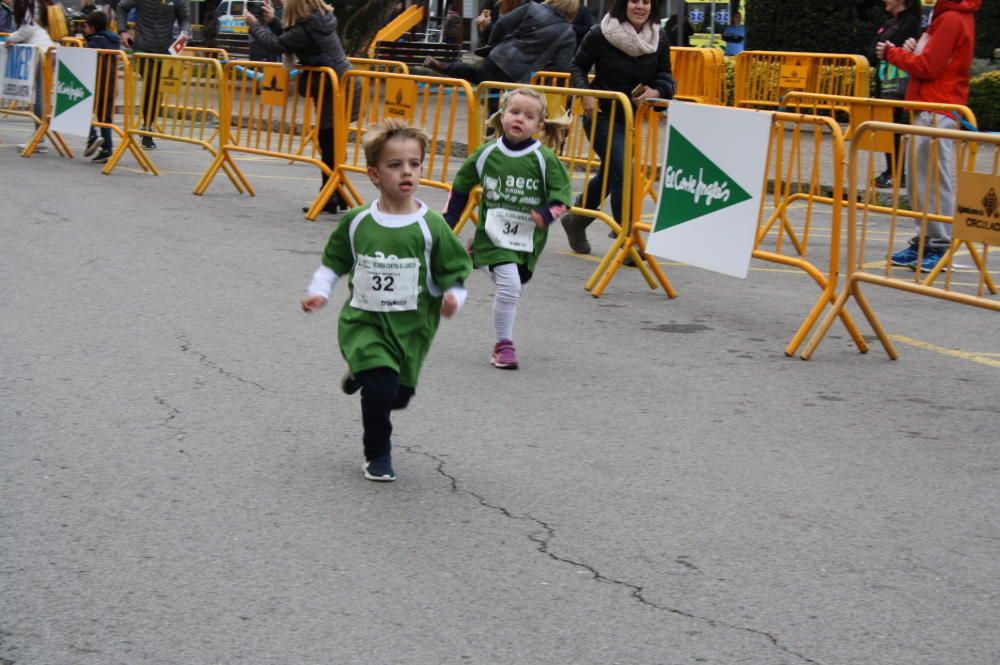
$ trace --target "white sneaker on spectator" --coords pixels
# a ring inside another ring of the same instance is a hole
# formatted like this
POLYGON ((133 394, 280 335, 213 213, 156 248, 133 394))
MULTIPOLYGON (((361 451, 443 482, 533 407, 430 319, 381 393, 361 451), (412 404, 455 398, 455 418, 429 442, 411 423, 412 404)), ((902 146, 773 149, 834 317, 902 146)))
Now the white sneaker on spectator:
MULTIPOLYGON (((49 152, 49 148, 47 144, 41 141, 35 148, 34 153, 45 153, 49 152)), ((24 143, 16 145, 18 152, 23 152, 28 144, 24 143)))

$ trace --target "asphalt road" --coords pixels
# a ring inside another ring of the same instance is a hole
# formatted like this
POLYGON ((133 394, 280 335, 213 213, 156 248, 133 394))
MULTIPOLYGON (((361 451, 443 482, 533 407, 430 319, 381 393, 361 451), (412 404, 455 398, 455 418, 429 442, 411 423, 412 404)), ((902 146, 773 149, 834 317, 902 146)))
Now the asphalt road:
MULTIPOLYGON (((995 313, 894 292, 873 291, 872 302, 903 354, 889 361, 861 321, 873 349, 860 355, 838 326, 809 362, 783 355, 785 345, 818 294, 808 277, 758 260, 745 281, 679 265, 665 265, 680 296, 671 302, 627 268, 598 300, 582 288, 595 263, 571 254, 557 229, 519 308, 515 340, 522 369, 507 373, 490 367, 492 286, 482 274, 473 276, 464 311, 442 325, 410 409, 395 417, 395 484, 374 484, 361 477, 360 403, 336 387, 344 366, 336 345, 336 307, 308 317, 296 307, 334 222, 306 222, 299 211, 319 183, 314 171, 278 162, 242 161, 259 196, 240 196, 221 178, 200 198, 189 194, 209 157, 195 148, 163 142, 153 156, 163 175, 140 175, 129 160, 109 177, 90 164, 45 154, 22 160, 11 145, 27 137, 22 125, 0 121, 0 541, 0 664, 11 665, 493 664, 983 665, 1000 662, 1000 405, 1000 344, 995 313)), ((443 195, 426 190, 428 203, 441 207, 443 195)))

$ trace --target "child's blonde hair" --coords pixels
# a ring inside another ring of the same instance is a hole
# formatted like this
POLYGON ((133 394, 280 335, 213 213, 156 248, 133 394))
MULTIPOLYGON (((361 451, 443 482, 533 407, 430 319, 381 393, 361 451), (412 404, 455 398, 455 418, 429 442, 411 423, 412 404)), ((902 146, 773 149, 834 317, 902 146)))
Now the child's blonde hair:
POLYGON ((362 139, 362 145, 368 167, 377 167, 382 150, 389 141, 397 139, 414 140, 419 143, 421 152, 421 162, 424 158, 430 141, 428 136, 422 129, 408 125, 403 121, 390 118, 374 125, 366 131, 362 139))
POLYGON ((516 95, 521 95, 529 97, 538 101, 541 111, 541 143, 551 149, 556 150, 561 146, 568 132, 572 120, 568 113, 559 119, 549 119, 547 113, 547 106, 546 97, 535 89, 525 87, 509 91, 502 98, 499 110, 490 117, 487 122, 489 127, 498 135, 503 134, 501 117, 509 100, 516 95))

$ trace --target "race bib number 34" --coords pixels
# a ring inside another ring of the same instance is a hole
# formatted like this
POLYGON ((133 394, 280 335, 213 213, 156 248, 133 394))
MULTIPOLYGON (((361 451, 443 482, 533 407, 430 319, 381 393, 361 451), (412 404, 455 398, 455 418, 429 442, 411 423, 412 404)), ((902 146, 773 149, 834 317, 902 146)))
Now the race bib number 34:
POLYGON ((533 251, 533 239, 535 224, 529 213, 496 208, 487 210, 485 230, 491 241, 498 247, 511 250, 529 253, 533 251))
POLYGON ((374 257, 358 254, 353 277, 353 293, 351 306, 365 311, 380 312, 408 311, 417 309, 419 293, 419 275, 420 261, 415 258, 406 258, 400 259, 393 256, 383 257, 378 254, 374 257))

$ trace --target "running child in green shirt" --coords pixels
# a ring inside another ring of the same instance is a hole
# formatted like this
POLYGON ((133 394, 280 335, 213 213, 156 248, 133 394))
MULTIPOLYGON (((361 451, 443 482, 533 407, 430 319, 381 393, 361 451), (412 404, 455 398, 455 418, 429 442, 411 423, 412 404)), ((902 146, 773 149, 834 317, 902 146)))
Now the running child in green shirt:
POLYGON ((517 305, 526 283, 531 279, 540 254, 546 243, 549 226, 571 206, 571 190, 569 174, 552 149, 560 144, 565 136, 568 121, 547 120, 545 97, 529 87, 510 91, 501 102, 501 109, 489 120, 499 138, 485 143, 467 158, 455 177, 444 217, 450 226, 456 226, 474 185, 481 184, 483 189, 476 229, 471 250, 475 267, 485 269, 496 286, 493 313, 496 341, 491 358, 492 365, 500 369, 517 369, 518 363, 512 338, 517 305), (545 144, 532 137, 540 129, 545 144))
POLYGON ((344 392, 351 394, 361 389, 365 478, 376 481, 392 481, 396 478, 391 459, 391 410, 405 408, 414 394, 419 373, 442 316, 451 317, 460 309, 467 295, 463 283, 472 268, 467 252, 439 213, 432 211, 413 195, 420 182, 424 158, 429 141, 424 132, 391 118, 367 131, 362 140, 369 178, 379 191, 379 199, 347 212, 331 236, 301 306, 307 313, 323 308, 337 279, 347 274, 350 296, 341 310, 338 328, 339 347, 350 369, 341 382, 344 392))

